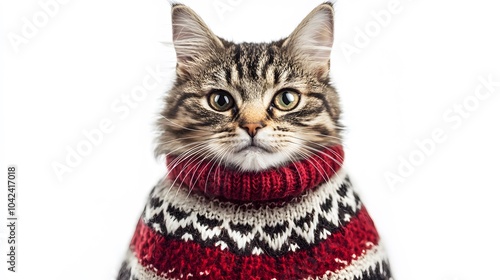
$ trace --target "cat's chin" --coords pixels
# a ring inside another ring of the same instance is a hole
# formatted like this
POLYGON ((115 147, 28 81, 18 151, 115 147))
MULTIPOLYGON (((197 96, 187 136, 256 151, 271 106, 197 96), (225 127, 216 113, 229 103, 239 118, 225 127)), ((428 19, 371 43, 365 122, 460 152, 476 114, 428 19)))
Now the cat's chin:
POLYGON ((273 153, 257 147, 249 147, 245 149, 236 153, 231 156, 227 157, 226 162, 233 166, 242 171, 250 171, 254 172, 266 170, 272 168, 281 166, 290 160, 288 157, 283 155, 283 153, 273 153))

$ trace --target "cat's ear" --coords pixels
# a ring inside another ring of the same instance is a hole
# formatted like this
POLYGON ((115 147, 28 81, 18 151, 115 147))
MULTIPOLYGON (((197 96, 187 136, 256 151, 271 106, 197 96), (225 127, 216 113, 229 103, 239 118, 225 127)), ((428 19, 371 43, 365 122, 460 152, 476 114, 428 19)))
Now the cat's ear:
POLYGON ((172 8, 172 22, 173 44, 175 48, 177 59, 177 73, 180 75, 189 74, 192 65, 197 59, 202 59, 212 52, 223 47, 223 44, 219 38, 214 34, 197 14, 193 10, 182 4, 175 4, 172 8))
POLYGON ((333 27, 334 29, 333 17, 334 11, 331 3, 325 3, 320 5, 310 12, 286 40, 285 39, 284 45, 292 54, 300 59, 309 67, 317 73, 318 77, 327 77, 329 72, 330 56, 333 43, 333 27))

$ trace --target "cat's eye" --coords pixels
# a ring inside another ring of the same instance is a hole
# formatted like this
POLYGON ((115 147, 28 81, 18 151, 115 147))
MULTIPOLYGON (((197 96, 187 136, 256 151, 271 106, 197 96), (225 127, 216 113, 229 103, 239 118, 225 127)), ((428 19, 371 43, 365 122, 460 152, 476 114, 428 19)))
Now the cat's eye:
POLYGON ((210 105, 214 110, 222 112, 222 111, 226 111, 234 107, 234 100, 231 95, 227 92, 219 90, 213 92, 208 96, 208 100, 210 105))
POLYGON ((297 106, 299 102, 300 96, 297 92, 287 89, 281 91, 276 94, 273 101, 273 105, 278 109, 284 111, 288 111, 293 109, 297 106))

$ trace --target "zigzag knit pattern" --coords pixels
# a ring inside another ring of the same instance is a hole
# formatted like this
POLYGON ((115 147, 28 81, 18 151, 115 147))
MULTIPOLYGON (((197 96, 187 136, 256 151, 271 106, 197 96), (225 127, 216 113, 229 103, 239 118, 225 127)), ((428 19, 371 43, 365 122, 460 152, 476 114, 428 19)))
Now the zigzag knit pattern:
POLYGON ((237 171, 223 166, 214 167, 210 164, 193 160, 167 159, 170 167, 169 179, 161 182, 153 188, 141 218, 138 223, 126 257, 119 272, 118 280, 218 279, 284 279, 387 280, 392 279, 388 261, 374 224, 353 188, 351 181, 342 169, 343 151, 341 146, 335 146, 303 160, 279 168, 257 173, 237 171))

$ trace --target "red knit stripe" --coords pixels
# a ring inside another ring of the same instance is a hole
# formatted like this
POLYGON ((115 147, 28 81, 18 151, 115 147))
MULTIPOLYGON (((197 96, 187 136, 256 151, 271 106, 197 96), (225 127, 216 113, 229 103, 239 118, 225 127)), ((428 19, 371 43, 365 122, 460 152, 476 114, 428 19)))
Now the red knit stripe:
POLYGON ((340 169, 343 162, 344 153, 341 145, 337 145, 317 153, 308 158, 278 168, 274 168, 258 172, 243 172, 221 165, 213 167, 213 162, 205 161, 200 163, 199 159, 194 158, 180 159, 174 156, 167 156, 167 163, 170 169, 169 178, 196 192, 202 193, 210 197, 217 197, 235 201, 266 201, 294 197, 309 189, 313 188, 326 181, 340 169))
POLYGON ((190 274, 194 275, 194 279, 284 279, 298 279, 321 276, 328 271, 336 271, 342 269, 378 243, 379 239, 374 225, 364 206, 358 214, 345 227, 334 233, 314 247, 304 250, 298 250, 277 258, 265 255, 238 256, 226 250, 222 250, 217 247, 204 247, 195 242, 170 239, 160 235, 143 223, 142 218, 138 224, 130 247, 135 253, 141 265, 145 267, 153 266, 159 275, 177 278, 190 274), (200 272, 209 272, 209 276, 200 277, 200 272))

